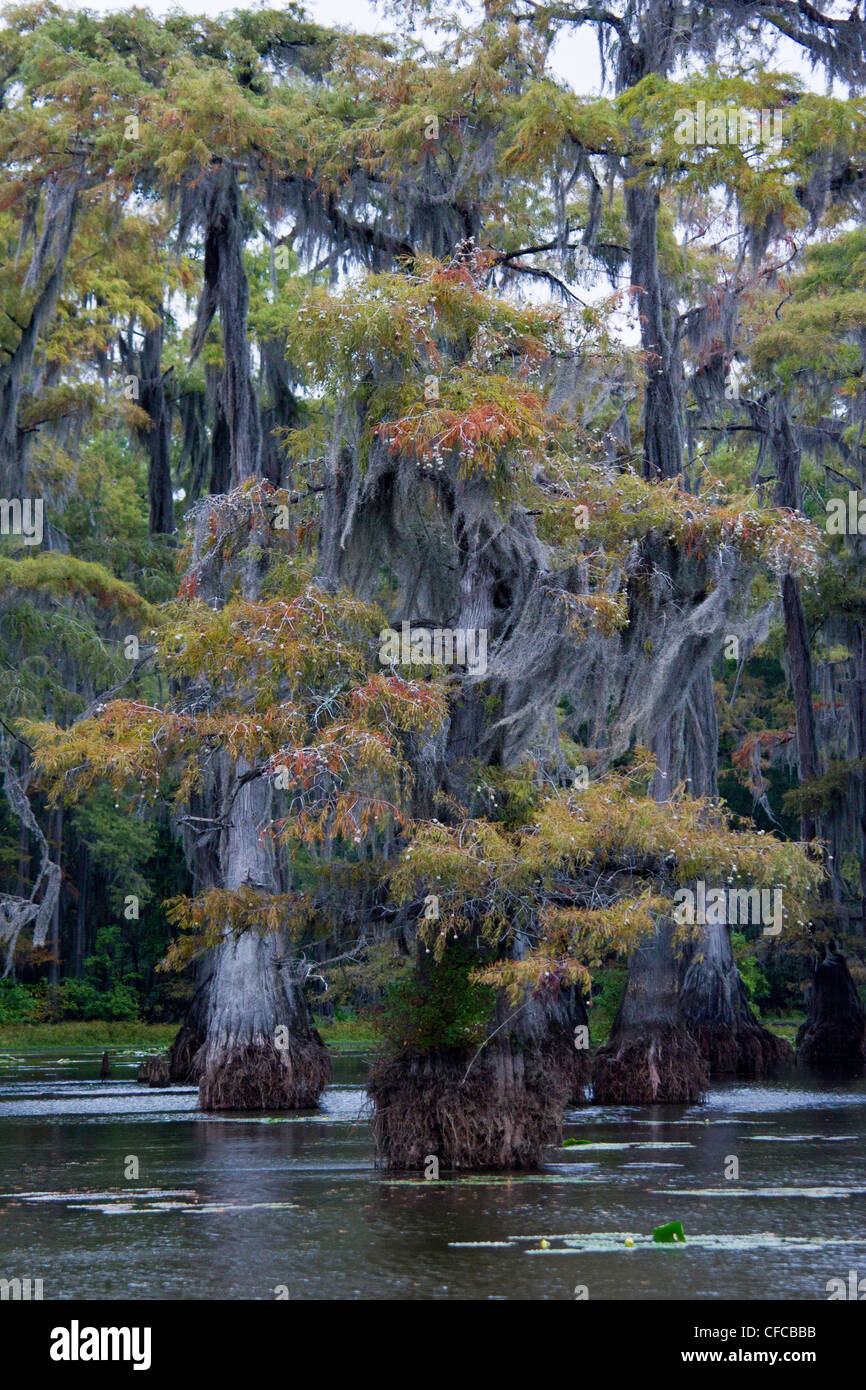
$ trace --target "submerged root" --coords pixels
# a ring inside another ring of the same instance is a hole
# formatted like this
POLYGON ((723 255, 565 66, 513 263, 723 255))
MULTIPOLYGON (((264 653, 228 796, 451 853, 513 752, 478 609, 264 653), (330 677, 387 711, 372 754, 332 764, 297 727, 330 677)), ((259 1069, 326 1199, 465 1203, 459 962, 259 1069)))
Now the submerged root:
POLYGON ((286 1049, 278 1049, 270 1043, 253 1043, 230 1047, 212 1044, 203 1054, 199 1086, 199 1107, 203 1110, 282 1110, 314 1108, 333 1073, 330 1056, 317 1030, 310 1030, 309 1036, 301 1040, 293 1040, 286 1049))
POLYGON ((581 1095, 580 1062, 562 1041, 537 1047, 507 1042, 485 1050, 473 1060, 471 1054, 437 1053, 388 1059, 374 1068, 367 1085, 374 1107, 372 1125, 378 1161, 391 1170, 423 1170, 428 1159, 436 1158, 441 1169, 530 1169, 538 1166, 545 1146, 559 1140, 564 1107, 577 1091, 581 1095))
POLYGON ((140 1063, 137 1075, 137 1081, 148 1085, 153 1088, 160 1088, 169 1086, 172 1080, 168 1060, 165 1055, 160 1054, 146 1058, 140 1063))
POLYGON ((597 1104, 692 1104, 698 1102, 709 1084, 706 1065, 696 1042, 684 1028, 656 1026, 640 1037, 633 1032, 609 1043, 595 1055, 593 1101, 597 1104))

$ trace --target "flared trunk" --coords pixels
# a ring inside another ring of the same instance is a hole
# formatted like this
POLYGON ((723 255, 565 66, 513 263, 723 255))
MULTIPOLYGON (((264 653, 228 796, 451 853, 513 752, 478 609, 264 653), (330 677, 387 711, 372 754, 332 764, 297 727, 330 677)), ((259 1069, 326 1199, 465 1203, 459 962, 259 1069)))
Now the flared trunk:
POLYGON ((830 942, 813 974, 806 1020, 798 1032, 796 1043, 798 1063, 829 1074, 847 1077, 861 1075, 866 1063, 864 1051, 864 1028, 866 1017, 843 955, 830 942))
MULTIPOLYGON (((291 947, 281 931, 236 933, 227 921, 220 942, 203 957, 196 979, 196 996, 167 1062, 174 1079, 198 1080, 200 1108, 249 1110, 306 1108, 316 1104, 332 1073, 330 1055, 312 1024, 301 986, 291 971, 291 947)), ((273 784, 261 770, 224 752, 208 761, 207 777, 191 801, 185 831, 196 895, 214 888, 271 895, 287 889, 285 856, 268 832, 285 805, 276 807, 273 784)), ((248 602, 256 601, 262 577, 261 536, 254 525, 249 536, 250 548, 207 570, 202 591, 205 599, 218 603, 237 584, 248 602)), ((193 561, 199 561, 209 533, 209 509, 203 506, 195 526, 193 561)))
MULTIPOLYGON (((213 978, 208 982, 205 1042, 195 1061, 199 1071, 199 1102, 201 1109, 294 1109, 314 1106, 332 1074, 330 1055, 312 1023, 300 985, 291 977, 284 944, 277 932, 261 936, 250 931, 238 936, 229 929, 213 954, 213 978)), ((254 888, 269 893, 280 889, 273 844, 261 833, 273 821, 272 790, 262 777, 242 781, 249 768, 238 763, 226 784, 235 790, 227 801, 219 857, 226 889, 254 888)))
MULTIPOLYGON (((597 1054, 593 1074, 595 1102, 604 1104, 691 1103, 698 1101, 709 1080, 704 1059, 686 1024, 679 997, 679 965, 675 955, 672 923, 662 920, 653 938, 631 954, 626 992, 606 1046, 597 1054)), ((715 786, 716 772, 714 735, 716 728, 710 668, 697 674, 682 708, 661 726, 652 743, 657 765, 652 790, 655 800, 666 801, 683 780, 696 795, 706 794, 715 786)))
POLYGON ((718 924, 704 926, 685 954, 680 992, 680 1007, 690 1032, 697 1042, 711 1075, 733 1075, 741 1077, 756 1077, 774 1074, 793 1065, 794 1055, 790 1044, 774 1035, 761 1025, 750 1007, 745 987, 734 960, 729 927, 718 924))
POLYGON ((280 944, 273 935, 262 939, 248 933, 236 938, 228 935, 218 950, 208 1001, 207 1039, 201 1056, 199 1103, 202 1110, 279 1110, 315 1107, 332 1074, 330 1056, 318 1032, 312 1027, 301 989, 288 975, 280 960, 280 944))
MULTIPOLYGON (((680 1011, 688 1029, 697 1042, 711 1075, 721 1074, 751 1077, 772 1074, 793 1064, 793 1050, 787 1042, 774 1036, 763 1027, 749 1005, 747 993, 734 960, 728 925, 705 924, 695 942, 690 942, 679 958, 680 1011)), ((680 720, 676 721, 679 776, 693 795, 714 797, 718 795, 717 772, 718 729, 711 667, 706 668, 696 676, 690 687, 680 720)), ((667 778, 659 790, 670 791, 667 778)))
POLYGON ((493 1041, 468 1072, 472 1054, 430 1052, 409 1058, 397 1057, 376 1068, 367 1085, 375 1107, 372 1126, 378 1160, 391 1170, 422 1170, 432 1156, 442 1170, 529 1169, 539 1166, 545 1146, 557 1141, 570 1090, 556 1045, 549 1042, 539 1048, 525 1048, 518 1038, 493 1041))
POLYGON ((595 1104, 691 1104, 697 1102, 708 1085, 708 1073, 698 1045, 686 1027, 680 1008, 677 972, 673 944, 673 923, 663 920, 650 940, 634 952, 630 960, 628 984, 607 1045, 596 1055, 593 1075, 595 1104))
POLYGON ((531 998, 517 1013, 501 993, 483 1047, 470 1050, 430 1051, 411 1056, 399 1055, 382 1061, 372 1070, 367 1088, 374 1107, 372 1126, 378 1161, 391 1170, 422 1170, 435 1157, 440 1170, 531 1169, 539 1165, 545 1147, 559 1140, 565 1106, 583 1101, 589 1070, 587 1049, 575 1047, 575 1025, 587 1018, 582 1000, 570 991, 553 1003, 531 998))

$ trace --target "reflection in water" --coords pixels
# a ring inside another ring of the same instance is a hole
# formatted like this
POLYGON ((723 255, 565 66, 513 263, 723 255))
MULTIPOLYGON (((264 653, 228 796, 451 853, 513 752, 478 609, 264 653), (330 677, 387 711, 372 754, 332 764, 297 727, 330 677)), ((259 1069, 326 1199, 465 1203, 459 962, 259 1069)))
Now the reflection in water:
POLYGON ((866 1268, 866 1082, 826 1090, 804 1083, 717 1086, 701 1107, 589 1108, 569 1113, 563 1136, 573 1142, 551 1151, 542 1173, 464 1175, 433 1182, 376 1171, 366 1118, 363 1058, 337 1058, 334 1081, 317 1112, 273 1116, 201 1115, 192 1088, 149 1089, 134 1084, 136 1056, 114 1059, 111 1081, 96 1081, 100 1053, 73 1057, 0 1056, 0 1277, 43 1278, 45 1298, 271 1298, 282 1284, 293 1298, 567 1298, 585 1284, 591 1298, 731 1298, 826 1299, 827 1280, 866 1268), (686 1246, 653 1244, 652 1229, 675 1219, 685 1227, 686 1246), (739 1179, 725 1180, 732 1156, 738 1159, 739 1179), (130 1157, 138 1159, 138 1180, 126 1180, 130 1157))

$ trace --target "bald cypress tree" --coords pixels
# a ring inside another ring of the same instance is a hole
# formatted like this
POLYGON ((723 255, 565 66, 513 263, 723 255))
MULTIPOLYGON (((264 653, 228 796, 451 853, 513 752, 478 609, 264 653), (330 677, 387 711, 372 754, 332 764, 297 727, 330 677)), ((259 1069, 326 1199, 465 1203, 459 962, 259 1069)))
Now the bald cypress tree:
MULTIPOLYGON (((210 21, 33 17, 50 69, 33 68, 33 94, 81 123, 58 72, 70 56, 110 86, 117 137, 104 143, 105 179, 131 239, 133 188, 152 212, 173 294, 186 293, 194 322, 187 333, 121 259, 100 350, 113 353, 134 299, 135 347, 152 396, 129 421, 150 456, 154 505, 166 503, 166 436, 196 496, 179 596, 158 627, 162 679, 75 729, 39 735, 44 773, 70 795, 139 776, 157 798, 171 791, 194 877, 193 893, 171 907, 182 938, 171 960, 197 966, 195 1005, 173 1052, 175 1074, 195 1074, 205 1107, 291 1107, 314 1102, 329 1072, 303 1000, 303 952, 333 940, 339 913, 356 933, 373 914, 407 942, 415 970, 385 1010, 388 1049, 372 1081, 378 1149, 389 1165, 418 1167, 429 1152, 456 1166, 533 1164, 588 1080, 584 1001, 594 971, 611 950, 632 955, 630 994, 596 1075, 599 1098, 694 1100, 704 1083, 704 1061, 681 1013, 690 998, 704 1055, 766 1068, 772 1045, 745 1007, 724 934, 691 951, 687 991, 678 993, 673 895, 695 875, 726 876, 733 852, 760 883, 776 872, 800 905, 821 873, 799 846, 735 833, 718 807, 711 667, 727 632, 750 630, 755 579, 813 573, 815 534, 806 523, 709 478, 692 453, 688 410, 713 411, 720 256, 702 233, 677 241, 728 193, 739 246, 722 321, 734 333, 748 256, 759 276, 778 233, 792 228, 811 198, 809 138, 816 124, 835 125, 833 178, 851 179, 858 121, 783 79, 678 70, 688 51, 709 59, 739 8, 720 17, 651 6, 618 12, 552 9, 501 20, 493 9, 444 53, 428 55, 265 12, 210 21), (705 156, 676 142, 677 110, 708 92, 721 102, 785 100, 797 116, 781 165, 726 147, 705 156), (552 80, 544 65, 553 28, 597 23, 616 73, 613 95, 586 101, 552 80), (608 330, 607 304, 581 302, 586 269, 615 280, 625 271, 642 344, 637 355, 608 330), (485 661, 436 662, 423 636, 439 631, 484 639, 485 661), (120 133, 131 107, 141 127, 135 141, 120 133)), ((835 30, 812 12, 796 20, 811 53, 835 30)))

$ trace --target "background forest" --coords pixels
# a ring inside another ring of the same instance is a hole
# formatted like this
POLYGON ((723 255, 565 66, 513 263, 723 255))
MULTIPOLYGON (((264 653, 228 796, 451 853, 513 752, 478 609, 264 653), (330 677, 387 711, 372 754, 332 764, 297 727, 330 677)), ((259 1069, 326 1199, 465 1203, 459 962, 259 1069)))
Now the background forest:
POLYGON ((866 302, 864 19, 791 0, 617 0, 610 6, 492 0, 462 19, 398 2, 391 38, 321 28, 296 6, 157 19, 139 8, 102 16, 42 3, 6 9, 0 35, 0 931, 4 949, 0 1023, 136 1019, 179 1024, 177 1041, 148 1077, 197 1081, 204 1108, 283 1108, 314 1103, 330 1073, 316 1021, 361 1016, 382 1050, 370 1087, 378 1149, 393 1166, 416 1167, 429 1151, 462 1165, 529 1163, 588 1084, 610 1102, 696 1099, 712 1074, 767 1074, 798 1062, 856 1076, 865 1064, 866 592, 863 573, 866 302), (676 891, 696 883, 783 891, 782 929, 679 921, 676 891), (486 670, 435 666, 423 646, 383 663, 380 633, 404 625, 486 633, 486 670), (551 70, 552 44, 566 30, 600 45, 605 95, 581 95, 551 70))

